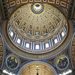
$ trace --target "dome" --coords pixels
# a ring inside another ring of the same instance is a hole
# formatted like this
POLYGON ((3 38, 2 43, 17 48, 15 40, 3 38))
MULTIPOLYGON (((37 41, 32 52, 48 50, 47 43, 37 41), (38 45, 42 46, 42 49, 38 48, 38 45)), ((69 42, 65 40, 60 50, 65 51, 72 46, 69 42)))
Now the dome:
POLYGON ((53 66, 51 66, 51 65, 44 62, 36 61, 28 63, 24 65, 23 66, 20 70, 19 69, 18 75, 57 75, 57 73, 53 66))
POLYGON ((14 12, 11 16, 8 22, 7 28, 8 32, 8 35, 13 44, 23 51, 25 51, 29 53, 39 54, 41 53, 45 53, 53 50, 59 46, 65 39, 67 35, 68 29, 68 25, 67 21, 65 17, 60 11, 61 10, 59 10, 53 6, 49 4, 33 3, 29 3, 27 4, 26 4, 22 6, 15 11, 14 12))
POLYGON ((12 26, 15 31, 16 31, 21 35, 24 37, 26 37, 30 39, 37 40, 44 39, 48 37, 50 37, 54 34, 58 32, 59 29, 63 27, 63 26, 67 24, 67 23, 64 16, 63 15, 60 11, 51 5, 45 4, 35 3, 33 4, 27 4, 22 6, 13 13, 10 19, 8 24, 12 26), (35 6, 37 5, 38 7, 35 6))

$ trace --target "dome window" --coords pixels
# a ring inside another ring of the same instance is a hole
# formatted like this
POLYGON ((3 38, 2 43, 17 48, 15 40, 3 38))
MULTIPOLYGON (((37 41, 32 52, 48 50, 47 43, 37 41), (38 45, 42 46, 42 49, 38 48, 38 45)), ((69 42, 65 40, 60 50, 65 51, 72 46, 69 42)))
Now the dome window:
POLYGON ((45 43, 45 48, 49 48, 49 43, 45 43))
POLYGON ((9 33, 12 38, 14 35, 13 31, 10 31, 9 33))
POLYGON ((65 32, 63 32, 61 34, 63 38, 65 36, 65 32))
POLYGON ((18 38, 17 41, 18 45, 19 44, 21 43, 21 39, 18 38))
POLYGON ((58 43, 57 37, 55 40, 54 38, 54 42, 55 44, 58 43))
POLYGON ((40 47, 41 46, 37 45, 36 44, 35 49, 40 49, 40 47))
POLYGON ((29 48, 30 46, 30 44, 28 43, 26 43, 26 48, 29 48))

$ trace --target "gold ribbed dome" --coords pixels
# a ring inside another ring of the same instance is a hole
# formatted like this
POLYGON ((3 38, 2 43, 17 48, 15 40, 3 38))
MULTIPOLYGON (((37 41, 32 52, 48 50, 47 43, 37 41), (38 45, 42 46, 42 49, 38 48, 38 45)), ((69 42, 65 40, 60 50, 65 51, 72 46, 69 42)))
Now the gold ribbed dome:
POLYGON ((8 32, 8 35, 13 44, 25 52, 37 54, 44 53, 48 53, 46 52, 52 51, 58 47, 65 39, 67 35, 68 31, 68 25, 67 21, 65 17, 58 9, 53 6, 48 4, 34 3, 30 3, 26 4, 17 9, 11 16, 8 22, 7 28, 8 32))
POLYGON ((38 62, 32 62, 25 65, 23 65, 23 66, 20 70, 18 74, 19 75, 57 75, 57 74, 54 68, 50 65, 43 62, 42 62, 36 61, 38 62))
POLYGON ((24 37, 26 37, 30 39, 37 40, 44 39, 48 37, 52 37, 53 35, 58 33, 63 27, 63 26, 67 24, 67 23, 64 16, 63 15, 60 11, 51 5, 47 4, 36 3, 32 4, 27 4, 22 6, 15 11, 11 16, 9 22, 8 21, 9 26, 11 25, 14 30, 24 37))

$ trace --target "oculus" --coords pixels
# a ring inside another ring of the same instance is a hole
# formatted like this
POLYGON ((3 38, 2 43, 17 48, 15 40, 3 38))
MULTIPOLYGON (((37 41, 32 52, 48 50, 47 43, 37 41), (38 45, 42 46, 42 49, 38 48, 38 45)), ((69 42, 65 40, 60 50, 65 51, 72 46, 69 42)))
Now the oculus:
POLYGON ((34 3, 33 5, 32 3, 31 9, 34 14, 39 14, 43 12, 44 11, 44 7, 43 4, 39 3, 34 3))

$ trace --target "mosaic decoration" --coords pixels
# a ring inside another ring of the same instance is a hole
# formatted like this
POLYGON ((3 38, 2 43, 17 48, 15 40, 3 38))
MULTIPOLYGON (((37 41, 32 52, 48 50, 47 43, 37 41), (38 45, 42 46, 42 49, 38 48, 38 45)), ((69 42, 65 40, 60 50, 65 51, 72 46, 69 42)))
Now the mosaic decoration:
POLYGON ((13 70, 18 68, 20 63, 19 59, 14 55, 10 54, 12 55, 8 55, 6 59, 6 65, 9 69, 13 70))
POLYGON ((69 64, 69 60, 67 56, 63 55, 59 56, 55 59, 55 64, 57 68, 57 69, 62 70, 64 70, 68 68, 69 64))
POLYGON ((26 3, 39 2, 47 3, 54 4, 61 6, 65 8, 68 8, 68 6, 70 2, 70 0, 7 0, 8 9, 9 8, 15 6, 16 6, 16 3, 18 5, 26 3))

